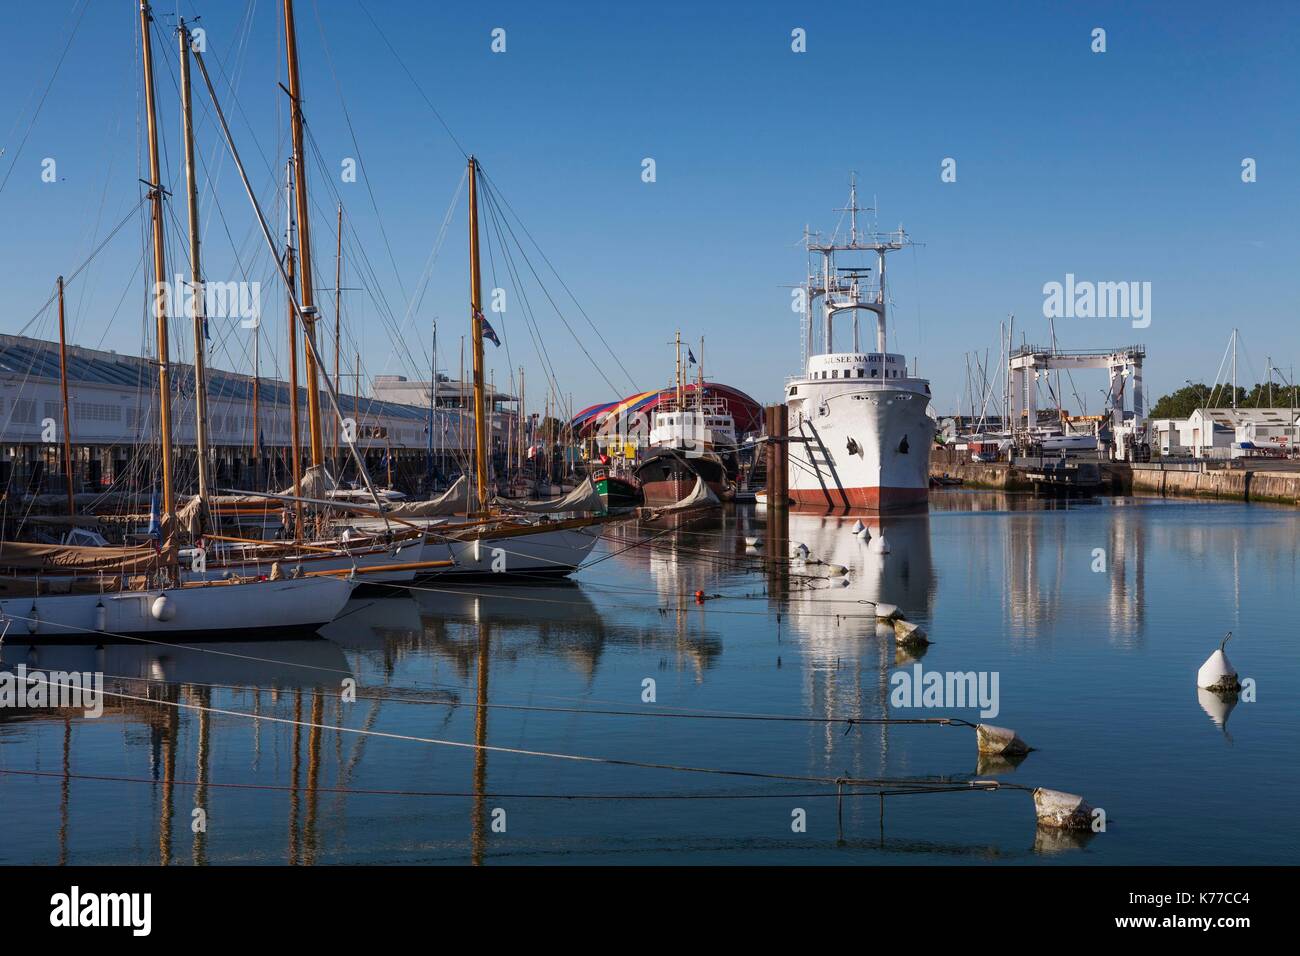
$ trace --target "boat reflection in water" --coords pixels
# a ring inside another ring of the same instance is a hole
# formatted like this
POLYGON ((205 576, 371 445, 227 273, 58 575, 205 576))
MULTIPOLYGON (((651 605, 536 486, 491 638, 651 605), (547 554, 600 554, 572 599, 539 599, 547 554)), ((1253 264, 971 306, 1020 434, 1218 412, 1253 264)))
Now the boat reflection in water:
MULTIPOLYGON (((207 815, 210 808, 213 723, 239 721, 250 736, 251 765, 256 769, 262 756, 262 721, 213 714, 211 707, 262 716, 264 708, 292 718, 288 863, 313 863, 318 849, 318 792, 323 754, 322 733, 326 697, 338 698, 337 689, 353 674, 340 646, 327 640, 311 640, 234 642, 202 646, 30 644, 7 642, 0 646, 0 670, 12 672, 19 664, 47 675, 79 673, 102 674, 104 717, 147 732, 144 738, 128 732, 122 739, 126 747, 146 743, 151 780, 157 788, 156 861, 160 866, 179 862, 174 846, 176 830, 192 829, 191 863, 199 866, 208 863, 207 815), (182 747, 193 747, 193 769, 177 766, 182 747), (307 762, 303 766, 304 736, 307 762), (184 803, 192 792, 192 806, 184 803)), ((82 722, 83 710, 50 708, 0 708, 0 740, 30 722, 61 721, 63 725, 57 862, 67 864, 72 815, 73 722, 82 722)), ((96 816, 102 811, 97 804, 89 813, 96 816)), ((133 779, 112 786, 129 786, 133 779)))
MULTIPOLYGON (((936 585, 930 547, 930 522, 928 512, 892 515, 843 513, 814 514, 792 508, 788 517, 789 548, 808 547, 809 558, 805 563, 791 562, 789 593, 786 599, 790 627, 803 643, 805 661, 802 673, 804 712, 814 716, 860 718, 889 716, 889 675, 893 668, 912 664, 924 654, 924 649, 905 651, 897 647, 892 626, 876 623, 875 603, 896 604, 909 619, 929 629, 936 585), (870 530, 870 539, 857 536, 852 530, 859 520, 870 530), (831 573, 833 565, 847 568, 847 574, 831 573), (882 537, 888 548, 881 551, 882 537)), ((843 730, 830 723, 820 730, 824 768, 832 773, 848 759, 853 772, 866 776, 888 770, 891 730, 886 724, 860 728, 866 745, 847 754, 835 746, 843 730)))

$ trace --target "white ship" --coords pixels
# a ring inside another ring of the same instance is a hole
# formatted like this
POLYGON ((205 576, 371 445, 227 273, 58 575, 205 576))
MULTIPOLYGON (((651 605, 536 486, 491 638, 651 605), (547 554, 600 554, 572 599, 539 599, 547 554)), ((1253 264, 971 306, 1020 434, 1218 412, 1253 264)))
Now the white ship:
POLYGON ((886 235, 858 233, 855 185, 850 187, 850 228, 847 242, 806 240, 809 252, 821 255, 820 276, 811 271, 806 287, 805 373, 786 382, 786 403, 789 409, 789 496, 797 504, 886 511, 925 506, 928 499, 929 457, 936 426, 929 412, 930 383, 908 369, 905 356, 887 351, 886 255, 912 243, 902 229, 886 235), (866 352, 859 346, 859 313, 875 314, 875 350, 866 352), (837 254, 853 255, 875 253, 876 276, 868 265, 838 265, 837 254), (836 319, 851 318, 851 330, 840 329, 842 339, 851 331, 851 351, 836 350, 836 319))

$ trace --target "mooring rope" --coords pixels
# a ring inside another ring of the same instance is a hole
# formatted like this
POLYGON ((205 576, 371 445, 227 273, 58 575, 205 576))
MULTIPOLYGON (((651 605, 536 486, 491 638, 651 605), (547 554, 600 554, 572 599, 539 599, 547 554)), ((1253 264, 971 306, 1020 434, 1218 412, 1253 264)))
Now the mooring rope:
MULTIPOLYGON (((698 767, 689 765, 565 753, 483 744, 351 727, 247 712, 178 701, 170 701, 106 690, 102 694, 119 699, 206 713, 377 738, 429 744, 486 753, 499 753, 575 762, 694 774, 801 782, 840 786, 891 788, 908 791, 918 788, 931 792, 934 788, 975 791, 1005 789, 1033 790, 1028 786, 992 780, 955 781, 929 778, 851 778, 844 776, 833 777, 728 768, 698 767)), ((52 688, 73 686, 30 676, 28 680, 52 688)))
POLYGON ((789 793, 560 793, 424 790, 336 787, 313 787, 304 785, 236 783, 125 776, 0 768, 0 773, 25 777, 176 786, 184 787, 369 796, 374 795, 387 796, 548 800, 669 801, 775 799, 813 799, 910 794, 932 792, 958 792, 958 788, 939 788, 934 790, 912 789, 901 791, 855 789, 841 793, 829 791, 789 793))

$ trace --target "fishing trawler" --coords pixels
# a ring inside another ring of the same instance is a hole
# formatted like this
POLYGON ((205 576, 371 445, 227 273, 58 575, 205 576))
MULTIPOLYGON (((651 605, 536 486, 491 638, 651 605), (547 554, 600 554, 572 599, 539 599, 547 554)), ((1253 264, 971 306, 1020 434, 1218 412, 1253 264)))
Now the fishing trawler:
MULTIPOLYGON (((734 419, 725 399, 707 397, 701 361, 697 386, 688 393, 683 382, 681 332, 676 333, 676 383, 673 395, 657 403, 646 449, 634 472, 648 506, 655 507, 673 506, 687 499, 701 485, 719 501, 733 497, 737 441, 734 419)), ((689 360, 695 361, 693 353, 688 349, 689 360)))
POLYGON ((936 426, 928 411, 931 396, 929 382, 908 368, 904 355, 888 351, 887 330, 886 255, 912 244, 905 232, 863 234, 857 230, 856 184, 850 187, 850 229, 847 241, 820 242, 806 236, 807 249, 821 257, 821 275, 811 274, 806 282, 805 373, 787 380, 785 391, 790 433, 788 480, 789 495, 795 504, 838 509, 858 508, 883 511, 922 507, 927 504, 929 457, 936 426), (863 312, 875 314, 875 350, 860 348, 858 315, 863 312), (836 319, 851 315, 851 350, 843 351, 836 340, 836 319), (876 276, 866 264, 839 265, 839 256, 875 253, 876 276), (814 322, 814 305, 819 306, 821 322, 814 322))

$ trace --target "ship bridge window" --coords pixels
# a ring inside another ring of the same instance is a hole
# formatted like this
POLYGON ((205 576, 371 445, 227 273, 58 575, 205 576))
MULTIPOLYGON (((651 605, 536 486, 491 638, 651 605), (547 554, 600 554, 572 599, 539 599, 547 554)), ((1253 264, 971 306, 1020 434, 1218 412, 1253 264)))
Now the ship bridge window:
POLYGON ((838 378, 838 369, 834 369, 831 373, 831 377, 834 378, 838 378))
POLYGON ((788 394, 792 396, 797 394, 797 386, 792 386, 789 390, 788 394))
POLYGON ((860 378, 864 377, 865 370, 862 368, 857 368, 857 377, 860 378))
POLYGON ((871 377, 874 378, 878 377, 879 370, 873 368, 871 371, 871 377))

